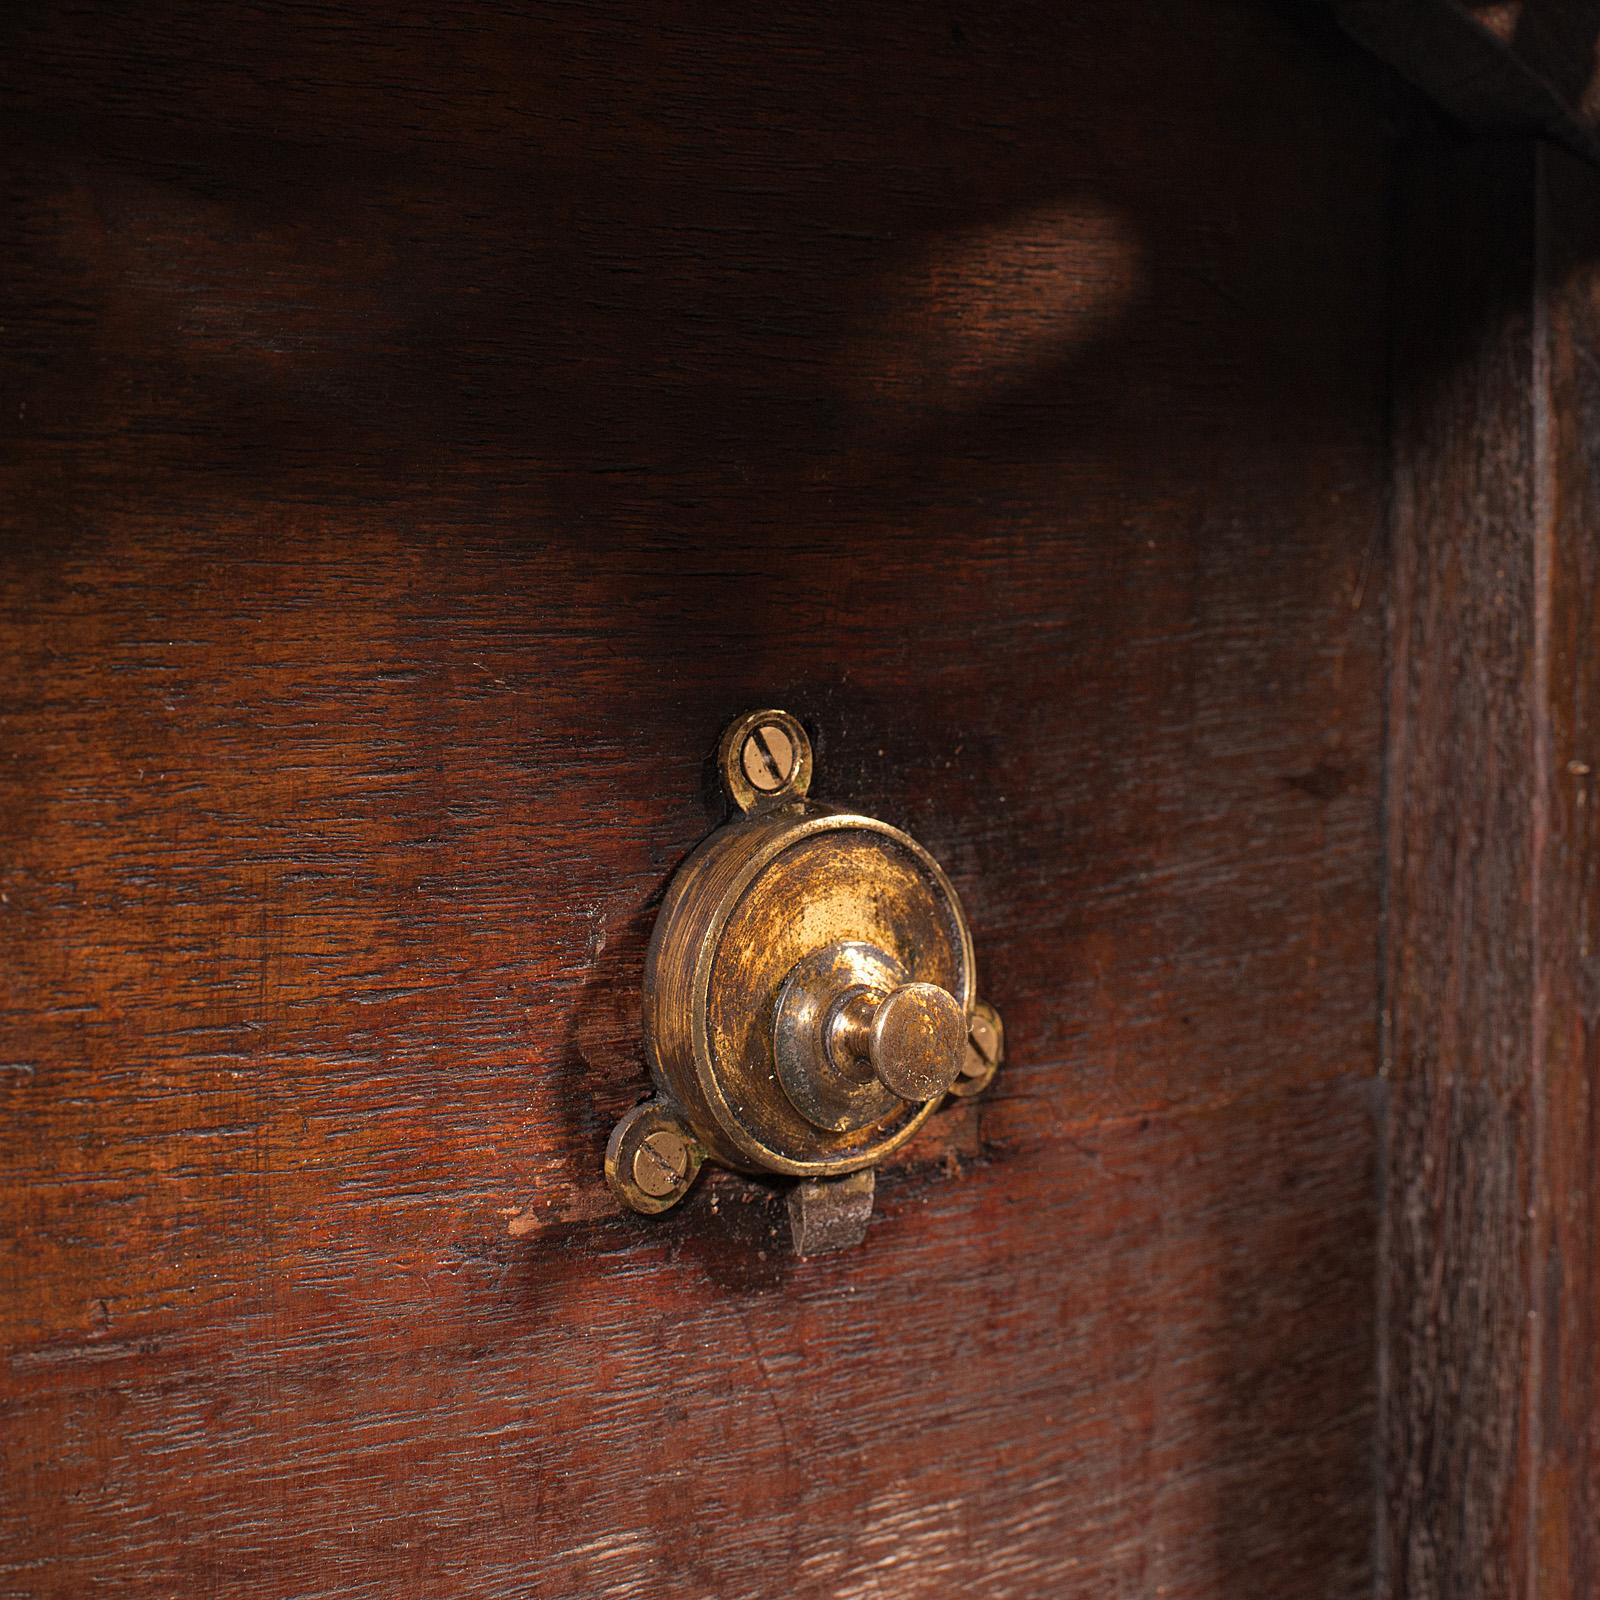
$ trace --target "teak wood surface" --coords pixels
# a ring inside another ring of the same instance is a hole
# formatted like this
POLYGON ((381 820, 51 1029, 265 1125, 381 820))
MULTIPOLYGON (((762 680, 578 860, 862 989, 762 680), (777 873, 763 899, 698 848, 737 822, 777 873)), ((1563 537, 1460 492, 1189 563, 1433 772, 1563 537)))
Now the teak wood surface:
MULTIPOLYGON (((1355 1596, 1429 1570, 1442 1502, 1409 1494, 1403 1367, 1439 1430, 1481 1461, 1448 1379, 1459 1351, 1407 1326, 1412 1264, 1382 1206, 1423 1104, 1382 1078, 1409 1035, 1386 1006, 1411 979, 1383 918, 1399 887, 1384 831, 1424 826, 1383 653, 1407 648, 1427 550, 1390 504, 1414 455, 1391 372, 1412 116, 1384 78, 1297 10, 1263 3, 782 7, 737 17, 615 5, 155 4, 19 7, 6 18, 0 750, 0 1596, 408 1597, 1355 1596), (818 747, 815 793, 905 826, 949 871, 973 920, 982 990, 1005 1015, 1010 1059, 985 1100, 942 1115, 878 1181, 878 1211, 860 1250, 802 1261, 788 1253, 778 1189, 715 1173, 665 1219, 621 1215, 600 1178, 607 1130, 646 1087, 637 1020, 643 949, 666 879, 719 817, 709 754, 731 715, 775 702, 803 717, 818 747), (1373 1485, 1388 1462, 1402 1481, 1386 1521, 1373 1485)), ((1550 1085, 1566 1136, 1503 1178, 1519 1206, 1587 1161, 1583 1054, 1527 996, 1542 970, 1532 945, 1505 1026, 1543 1016, 1573 1065, 1550 1085)), ((1558 1485, 1583 1472, 1593 1311, 1557 1356, 1581 1368, 1565 1450, 1516 1456, 1558 1485)), ((1583 544, 1549 625, 1592 674, 1583 544)), ((1551 1259, 1591 1260, 1586 1215, 1538 1211, 1551 1259)), ((1439 647, 1419 728, 1450 726, 1449 656, 1439 647)), ((1530 1372, 1519 1333, 1486 1393, 1502 1402, 1530 1372)), ((1575 812, 1529 846, 1592 848, 1575 812)), ((1411 371, 1457 381, 1422 327, 1411 371)), ((1491 1303, 1514 1316, 1526 1240, 1491 1303)))

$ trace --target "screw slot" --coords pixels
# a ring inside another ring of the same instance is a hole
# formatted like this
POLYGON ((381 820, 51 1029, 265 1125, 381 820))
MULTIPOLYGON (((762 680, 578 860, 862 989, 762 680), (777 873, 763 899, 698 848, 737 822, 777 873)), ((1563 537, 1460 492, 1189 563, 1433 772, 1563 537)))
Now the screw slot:
POLYGON ((637 1105, 619 1121, 608 1143, 605 1162, 606 1178, 615 1195, 634 1210, 648 1214, 664 1211, 682 1199, 692 1185, 701 1164, 702 1152, 671 1109, 659 1101, 637 1105))
POLYGON ((969 1025, 964 1058, 960 1074, 948 1091, 959 1098, 981 1093, 993 1078, 1004 1056, 1004 1030, 999 1015, 992 1006, 980 1000, 974 1006, 969 1025))
POLYGON ((718 764, 727 794, 742 811, 749 812, 803 799, 809 789, 812 767, 812 750, 804 729, 793 715, 777 709, 762 709, 739 718, 726 730, 720 747, 718 764))
POLYGON ((782 789, 793 775, 795 756, 794 745, 785 729, 777 722, 757 726, 745 739, 740 763, 752 786, 763 793, 770 794, 782 789))
POLYGON ((635 1150, 632 1166, 634 1182, 640 1190, 653 1198, 661 1198, 682 1187, 688 1170, 688 1150, 685 1142, 675 1129, 661 1128, 647 1135, 635 1150))

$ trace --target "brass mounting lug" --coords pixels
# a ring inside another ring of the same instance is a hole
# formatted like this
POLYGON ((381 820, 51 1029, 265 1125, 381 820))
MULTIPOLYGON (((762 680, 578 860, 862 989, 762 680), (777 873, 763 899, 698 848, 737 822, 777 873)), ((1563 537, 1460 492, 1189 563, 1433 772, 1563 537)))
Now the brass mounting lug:
POLYGON ((807 1255, 859 1242, 871 1213, 873 1166, 913 1137, 947 1095, 971 1096, 986 1088, 1002 1060, 1004 1032, 995 1009, 978 999, 971 933, 954 889, 933 858, 903 831, 873 818, 809 802, 814 762, 810 739, 797 717, 769 708, 736 718, 719 741, 717 763, 723 786, 738 815, 704 841, 672 879, 645 960, 643 1031, 656 1097, 628 1112, 611 1135, 604 1168, 612 1189, 631 1209, 658 1214, 684 1198, 705 1159, 744 1173, 795 1177, 789 1211, 796 1250, 807 1255))

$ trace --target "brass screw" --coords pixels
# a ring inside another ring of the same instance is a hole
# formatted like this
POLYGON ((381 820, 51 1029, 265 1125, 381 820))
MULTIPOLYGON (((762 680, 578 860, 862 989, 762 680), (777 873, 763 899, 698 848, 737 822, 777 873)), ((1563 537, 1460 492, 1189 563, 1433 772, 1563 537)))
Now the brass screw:
POLYGON ((752 787, 764 794, 775 793, 785 787, 793 777, 796 763, 796 753, 794 743, 787 730, 777 723, 764 723, 756 726, 746 735, 741 752, 741 767, 752 787))
POLYGON ((634 1182, 643 1193, 654 1198, 662 1198, 683 1187, 687 1181, 689 1169, 689 1152, 685 1140, 672 1128, 658 1128, 646 1136, 636 1148, 632 1163, 632 1175, 634 1182))
POLYGON ((965 1077, 977 1077, 993 1069, 998 1059, 1000 1046, 998 1034, 992 1021, 983 1011, 976 1011, 972 1017, 968 1037, 968 1046, 962 1070, 965 1077))
POLYGON ((734 720, 725 730, 718 746, 717 761, 726 795, 743 813, 803 801, 811 781, 812 755, 809 738, 796 718, 784 711, 770 707, 751 711, 734 720))
POLYGON ((698 1172, 703 1155, 688 1130, 676 1121, 676 1107, 652 1101, 639 1104, 624 1114, 613 1129, 606 1148, 605 1169, 607 1182, 618 1200, 636 1212, 655 1215, 676 1205, 688 1192, 698 1172))

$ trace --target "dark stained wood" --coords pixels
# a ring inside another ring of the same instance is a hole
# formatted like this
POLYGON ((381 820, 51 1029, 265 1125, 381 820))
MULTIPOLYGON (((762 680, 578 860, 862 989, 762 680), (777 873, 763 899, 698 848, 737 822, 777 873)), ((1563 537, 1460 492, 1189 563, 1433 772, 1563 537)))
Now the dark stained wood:
POLYGON ((1589 0, 1481 0, 1472 5, 1473 17, 1572 109, 1576 119, 1593 131, 1600 122, 1600 6, 1589 0))
POLYGON ((1575 163, 1548 155, 1541 163, 1546 350, 1541 418, 1548 432, 1545 566, 1541 647, 1544 732, 1540 763, 1538 1040, 1542 1054, 1536 1079, 1542 1116, 1532 1301, 1539 1331, 1533 1408, 1538 1444, 1534 1483, 1538 1509, 1536 1559, 1542 1600, 1577 1600, 1600 1591, 1600 1202, 1600 961, 1595 932, 1600 911, 1600 840, 1595 833, 1600 747, 1600 390, 1595 383, 1600 347, 1600 179, 1575 163))
POLYGON ((1470 127, 1539 135, 1563 145, 1591 162, 1600 161, 1600 7, 1591 0, 1329 0, 1340 23, 1353 38, 1386 61, 1450 115, 1470 127))
POLYGON ((1525 1475, 1533 1187, 1536 933, 1533 891, 1538 759, 1539 444, 1536 412, 1536 149, 1522 143, 1425 150, 1409 165, 1403 194, 1392 575, 1385 1075, 1389 1086, 1388 1188, 1385 1207, 1385 1475, 1380 1543, 1391 1595, 1514 1596, 1526 1593, 1530 1509, 1525 1475))
POLYGON ((1317 46, 1265 4, 778 8, 727 19, 606 7, 161 4, 17 9, 6 22, 5 258, 0 930, 8 978, 0 1010, 0 1593, 291 1596, 1356 1596, 1370 1589, 1379 1116, 1377 1058, 1388 126, 1324 72, 1317 46), (907 825, 949 869, 973 918, 984 990, 1004 1012, 1012 1057, 988 1101, 948 1117, 878 1182, 879 1214, 857 1253, 791 1260, 774 1191, 724 1176, 660 1222, 617 1216, 599 1175, 610 1120, 643 1089, 636 1006, 645 937, 666 878, 714 820, 708 755, 729 715, 775 701, 806 717, 819 746, 818 792, 907 825))
POLYGON ((1596 848, 1590 816, 1600 725, 1595 359, 1600 352, 1600 180, 1569 157, 1517 144, 1421 152, 1406 184, 1393 564, 1386 1072, 1390 1091, 1385 1247, 1383 1592, 1397 1596, 1588 1596, 1597 1586, 1596 1330, 1600 1243, 1596 1222, 1596 848))

